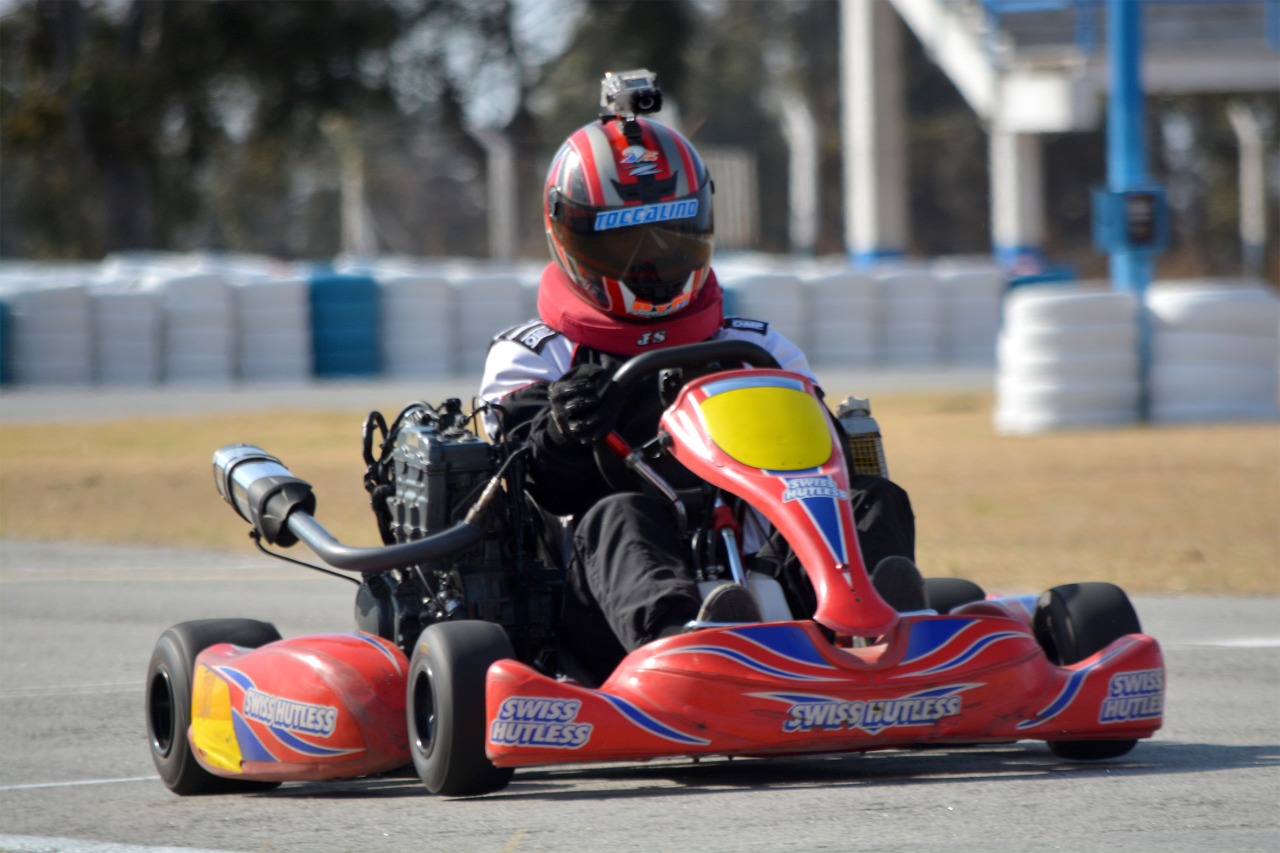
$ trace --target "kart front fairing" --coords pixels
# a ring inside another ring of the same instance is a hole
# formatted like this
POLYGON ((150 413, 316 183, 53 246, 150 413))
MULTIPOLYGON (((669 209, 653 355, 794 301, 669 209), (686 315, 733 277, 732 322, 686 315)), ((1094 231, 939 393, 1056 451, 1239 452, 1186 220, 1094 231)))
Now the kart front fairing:
POLYGON ((872 589, 858 543, 849 493, 849 477, 836 430, 811 381, 796 373, 761 369, 723 372, 687 384, 661 420, 662 429, 671 437, 671 451, 675 458, 706 482, 747 500, 781 532, 796 553, 815 589, 818 605, 813 618, 836 633, 871 638, 890 632, 899 617, 872 589))
POLYGON ((908 744, 1020 740, 1118 740, 1150 737, 1161 724, 1164 669, 1158 643, 1144 634, 1127 635, 1074 666, 1057 666, 1049 660, 1031 628, 1031 600, 1010 598, 970 604, 950 614, 896 614, 874 591, 859 551, 848 495, 849 481, 837 435, 810 381, 797 374, 768 369, 719 372, 688 383, 661 420, 671 453, 701 478, 752 503, 787 537, 814 585, 819 604, 812 620, 704 629, 656 641, 629 654, 599 690, 549 678, 512 659, 492 664, 487 683, 488 756, 497 767, 703 754, 763 755, 880 749, 908 744))

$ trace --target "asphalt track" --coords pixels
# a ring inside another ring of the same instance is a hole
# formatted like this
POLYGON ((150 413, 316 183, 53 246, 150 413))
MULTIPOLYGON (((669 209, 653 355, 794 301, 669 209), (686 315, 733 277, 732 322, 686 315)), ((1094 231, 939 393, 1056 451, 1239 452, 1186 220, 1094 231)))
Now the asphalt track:
POLYGON ((176 798, 157 780, 149 757, 142 712, 144 672, 153 643, 168 625, 195 617, 244 616, 274 621, 286 636, 351 626, 351 585, 262 558, 247 546, 242 555, 3 542, 0 556, 0 850, 124 853, 103 843, 242 851, 430 851, 855 850, 1274 851, 1280 848, 1280 671, 1276 600, 1142 598, 1135 601, 1146 630, 1162 640, 1168 659, 1166 727, 1124 759, 1097 764, 1061 763, 1040 744, 795 759, 678 761, 520 770, 507 791, 484 799, 448 800, 433 797, 411 776, 285 786, 268 794, 176 798))
MULTIPOLYGON (((674 761, 521 770, 507 790, 486 798, 451 800, 431 797, 411 774, 335 783, 289 784, 267 794, 179 799, 162 787, 150 762, 142 709, 145 666, 158 634, 173 623, 198 617, 241 616, 272 620, 286 636, 351 627, 351 585, 261 557, 249 545, 236 555, 0 541, 0 852, 130 853, 141 850, 308 851, 844 851, 1276 851, 1280 844, 1280 600, 1165 597, 1135 599, 1145 630, 1160 639, 1167 655, 1166 727, 1125 758, 1091 765, 1058 761, 1041 744, 784 759, 674 761)), ((97 418, 226 407, 245 395, 226 391, 114 394, 49 392, 0 395, 0 420, 61 420, 91 409, 97 418)), ((405 400, 399 387, 329 386, 322 393, 270 393, 256 405, 328 407, 330 395, 387 408, 405 400)))

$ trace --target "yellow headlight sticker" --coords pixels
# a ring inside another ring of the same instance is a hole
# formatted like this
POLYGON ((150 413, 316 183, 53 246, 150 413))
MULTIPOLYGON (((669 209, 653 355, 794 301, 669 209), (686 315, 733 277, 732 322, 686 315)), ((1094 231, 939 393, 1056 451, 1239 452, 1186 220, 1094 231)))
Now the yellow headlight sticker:
POLYGON ((196 666, 193 679, 191 729, 191 742, 193 747, 207 763, 215 767, 239 773, 241 768, 242 755, 235 735, 229 688, 225 681, 208 667, 201 664, 196 666))
POLYGON ((787 471, 812 468, 825 464, 831 456, 832 446, 827 413, 820 402, 806 391, 800 382, 778 377, 744 378, 708 383, 707 390, 710 395, 700 406, 709 436, 722 451, 742 464, 761 469, 787 471))

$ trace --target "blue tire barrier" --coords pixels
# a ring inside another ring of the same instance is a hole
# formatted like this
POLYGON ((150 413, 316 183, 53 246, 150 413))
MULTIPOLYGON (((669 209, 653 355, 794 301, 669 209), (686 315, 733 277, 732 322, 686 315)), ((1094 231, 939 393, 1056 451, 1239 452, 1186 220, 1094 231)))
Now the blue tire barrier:
POLYGON ((311 275, 309 292, 312 332, 313 371, 316 377, 369 376, 380 374, 381 369, 379 334, 379 293, 376 281, 371 276, 322 272, 311 275))

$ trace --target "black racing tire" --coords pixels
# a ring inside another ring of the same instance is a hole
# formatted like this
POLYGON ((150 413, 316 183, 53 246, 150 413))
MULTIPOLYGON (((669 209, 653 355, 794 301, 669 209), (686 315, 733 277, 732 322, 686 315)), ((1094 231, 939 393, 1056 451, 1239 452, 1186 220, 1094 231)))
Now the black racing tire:
POLYGON ((950 577, 933 577, 924 579, 925 595, 927 606, 941 614, 947 614, 955 608, 968 603, 985 600, 986 593, 979 585, 967 579, 950 577))
POLYGON ((512 779, 513 769, 495 767, 486 755, 487 730, 485 685, 488 667, 495 661, 515 656, 503 627, 479 619, 431 624, 421 633, 411 658, 406 700, 410 749, 417 773, 430 792, 451 797, 483 795, 504 789, 512 779))
POLYGON ((249 648, 256 648, 281 639, 281 635, 272 624, 255 620, 234 618, 198 620, 181 623, 166 630, 157 641, 148 669, 145 704, 147 730, 153 761, 165 785, 176 794, 187 795, 257 791, 278 787, 280 783, 233 779, 215 776, 201 767, 192 753, 189 741, 194 667, 197 655, 210 646, 225 642, 249 648))
MULTIPOLYGON (((1064 666, 1076 663, 1092 655, 1122 636, 1141 632, 1139 619, 1127 595, 1116 585, 1103 582, 1090 582, 1059 586, 1044 592, 1038 600, 1033 619, 1033 632, 1052 663, 1064 666)), ((1049 741, 1048 746, 1055 755, 1071 760, 1090 761, 1119 757, 1131 751, 1137 743, 1136 739, 1120 740, 1074 741, 1049 741)))

